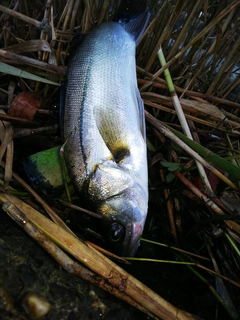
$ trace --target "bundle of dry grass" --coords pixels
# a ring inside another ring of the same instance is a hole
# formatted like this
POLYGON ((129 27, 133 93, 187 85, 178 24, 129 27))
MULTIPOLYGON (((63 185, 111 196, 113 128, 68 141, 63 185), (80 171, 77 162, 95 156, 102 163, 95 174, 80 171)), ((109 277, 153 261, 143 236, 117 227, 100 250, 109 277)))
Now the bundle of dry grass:
MULTIPOLYGON (((233 319, 237 319, 240 313, 238 300, 239 270, 240 255, 239 250, 239 189, 240 173, 239 169, 240 101, 240 36, 240 2, 236 0, 230 1, 153 0, 149 1, 152 12, 152 19, 137 48, 137 70, 139 87, 146 107, 147 135, 149 151, 150 193, 150 208, 156 209, 149 213, 151 222, 147 227, 150 234, 152 229, 161 231, 160 223, 164 223, 168 231, 167 243, 176 244, 187 250, 193 249, 203 255, 207 255, 210 261, 201 268, 209 268, 218 275, 211 283, 211 291, 218 289, 215 295, 233 319), (190 141, 181 135, 182 129, 173 103, 169 96, 168 87, 163 74, 167 67, 170 71, 175 91, 180 98, 180 102, 195 142, 190 141), (193 161, 196 152, 203 160, 196 158, 210 171, 209 177, 210 190, 201 183, 193 161), (161 68, 157 55, 160 45, 165 55, 167 64, 161 68), (185 241, 188 237, 188 227, 193 240, 193 244, 185 241), (160 215, 154 211, 168 213, 168 220, 160 215), (191 222, 186 223, 185 210, 191 222), (224 284, 219 274, 225 279, 230 277, 224 284), (223 259, 229 262, 221 266, 223 259), (170 129, 166 128, 163 123, 170 125, 170 129), (200 232, 193 235, 195 228, 200 232), (221 171, 218 176, 216 168, 221 171)), ((26 1, 12 0, 0 5, 0 104, 7 110, 17 91, 31 91, 40 93, 45 99, 45 103, 37 113, 48 114, 49 104, 58 99, 59 85, 64 78, 71 41, 78 32, 85 33, 102 22, 111 20, 121 0, 71 0, 67 1, 48 0, 43 6, 42 1, 26 1)), ((4 114, 0 114, 2 120, 1 133, 1 160, 6 153, 5 189, 9 190, 13 156, 13 127, 8 123, 31 127, 30 132, 56 132, 56 127, 40 125, 31 120, 23 120, 4 114)), ((144 310, 144 311, 155 317, 160 315, 151 310, 144 310)), ((20 129, 19 136, 30 134, 27 130, 20 129)), ((189 317, 183 314, 181 320, 189 317)))

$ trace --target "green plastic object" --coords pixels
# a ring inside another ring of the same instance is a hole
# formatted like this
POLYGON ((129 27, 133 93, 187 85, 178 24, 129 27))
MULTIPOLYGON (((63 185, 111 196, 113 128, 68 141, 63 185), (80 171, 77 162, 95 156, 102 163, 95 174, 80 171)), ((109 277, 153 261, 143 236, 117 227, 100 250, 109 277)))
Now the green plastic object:
MULTIPOLYGON (((39 152, 28 157, 24 162, 24 169, 26 173, 34 188, 43 192, 50 194, 60 190, 63 191, 64 189, 63 175, 62 170, 59 153, 60 151, 60 146, 58 146, 53 148, 39 152)), ((66 165, 63 157, 62 162, 65 168, 66 173, 67 172, 66 165)), ((70 180, 68 176, 67 175, 67 180, 70 180)))

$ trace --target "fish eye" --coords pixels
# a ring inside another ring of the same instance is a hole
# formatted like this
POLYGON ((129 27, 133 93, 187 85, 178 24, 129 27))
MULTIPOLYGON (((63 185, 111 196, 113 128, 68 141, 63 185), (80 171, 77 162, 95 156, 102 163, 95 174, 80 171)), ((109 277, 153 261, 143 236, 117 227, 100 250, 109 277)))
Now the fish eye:
POLYGON ((110 228, 109 235, 109 239, 113 242, 117 242, 123 237, 124 233, 124 228, 121 224, 117 223, 112 223, 110 228))

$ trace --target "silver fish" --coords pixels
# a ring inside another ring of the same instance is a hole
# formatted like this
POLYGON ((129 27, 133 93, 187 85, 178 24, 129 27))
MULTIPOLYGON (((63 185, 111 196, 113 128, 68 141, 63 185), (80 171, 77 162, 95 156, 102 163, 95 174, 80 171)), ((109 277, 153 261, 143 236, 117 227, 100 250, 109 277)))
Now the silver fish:
POLYGON ((137 85, 135 56, 136 44, 132 36, 117 22, 104 23, 88 34, 71 59, 68 67, 66 95, 64 117, 64 138, 67 139, 71 135, 65 149, 65 159, 76 188, 85 195, 94 206, 97 212, 102 214, 102 235, 112 246, 115 252, 122 255, 134 255, 139 245, 139 240, 144 227, 148 206, 148 183, 144 107, 137 85))

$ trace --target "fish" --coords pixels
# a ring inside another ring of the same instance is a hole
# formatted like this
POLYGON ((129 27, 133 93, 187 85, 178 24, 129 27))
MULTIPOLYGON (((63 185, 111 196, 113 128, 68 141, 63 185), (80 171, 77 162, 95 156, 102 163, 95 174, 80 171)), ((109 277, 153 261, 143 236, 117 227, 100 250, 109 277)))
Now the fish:
POLYGON ((148 178, 146 133, 144 111, 144 105, 137 85, 136 68, 136 45, 148 21, 148 13, 144 11, 136 14, 132 21, 129 14, 122 20, 103 23, 91 31, 87 35, 71 56, 68 66, 63 125, 63 137, 66 142, 64 156, 69 172, 77 191, 86 198, 93 207, 102 217, 101 222, 98 221, 100 233, 112 251, 123 256, 132 256, 136 253, 143 230, 148 210, 148 178))

